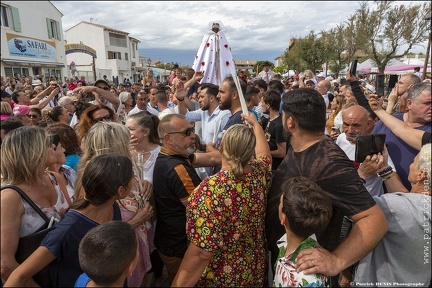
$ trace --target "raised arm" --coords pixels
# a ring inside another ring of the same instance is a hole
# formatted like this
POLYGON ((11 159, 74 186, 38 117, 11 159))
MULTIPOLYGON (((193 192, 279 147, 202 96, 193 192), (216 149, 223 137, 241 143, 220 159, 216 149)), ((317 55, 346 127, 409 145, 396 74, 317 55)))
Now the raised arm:
POLYGON ((359 85, 357 77, 353 75, 351 75, 349 69, 346 74, 346 79, 349 83, 351 87, 351 89, 359 105, 369 110, 368 101, 366 97, 362 91, 359 85))
POLYGON ((34 105, 38 104, 41 99, 47 95, 52 88, 49 85, 47 88, 42 91, 38 94, 37 95, 36 97, 30 100, 31 104, 34 105))
POLYGON ((270 149, 265 136, 264 131, 261 126, 258 122, 255 115, 253 113, 249 113, 249 115, 245 116, 247 115, 242 114, 243 119, 251 126, 252 126, 254 133, 256 137, 256 142, 255 153, 257 158, 262 156, 266 156, 271 159, 271 154, 270 149))
POLYGON ((43 108, 59 93, 60 89, 57 87, 58 88, 53 89, 48 97, 42 101, 34 105, 29 106, 32 108, 44 109, 43 108))
POLYGON ((176 97, 178 101, 178 113, 184 115, 186 114, 188 109, 191 110, 192 107, 191 100, 187 97, 186 96, 187 93, 185 88, 178 88, 175 93, 176 97))
POLYGON ((184 84, 184 88, 187 89, 191 87, 197 82, 198 82, 203 78, 204 72, 202 71, 197 71, 190 80, 189 80, 184 84))
POLYGON ((394 134, 400 138, 409 145, 414 148, 420 151, 422 144, 422 138, 425 132, 421 130, 414 129, 409 126, 404 122, 389 114, 382 109, 376 96, 370 95, 369 100, 369 104, 372 110, 380 119, 394 134))

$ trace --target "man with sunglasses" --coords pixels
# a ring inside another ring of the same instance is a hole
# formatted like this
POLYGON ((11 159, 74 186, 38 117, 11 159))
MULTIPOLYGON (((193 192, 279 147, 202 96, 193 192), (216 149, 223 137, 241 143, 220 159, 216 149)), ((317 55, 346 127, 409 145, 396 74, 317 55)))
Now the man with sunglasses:
POLYGON ((177 272, 187 248, 186 223, 186 211, 185 207, 189 196, 198 185, 200 184, 201 180, 194 168, 200 166, 210 166, 219 165, 221 160, 219 152, 193 154, 193 149, 191 145, 195 140, 194 127, 183 115, 177 114, 168 114, 159 123, 158 131, 162 146, 154 167, 154 174, 153 182, 155 202, 155 206, 157 210, 157 222, 155 234, 155 244, 162 260, 166 266, 170 282, 171 283, 177 272))

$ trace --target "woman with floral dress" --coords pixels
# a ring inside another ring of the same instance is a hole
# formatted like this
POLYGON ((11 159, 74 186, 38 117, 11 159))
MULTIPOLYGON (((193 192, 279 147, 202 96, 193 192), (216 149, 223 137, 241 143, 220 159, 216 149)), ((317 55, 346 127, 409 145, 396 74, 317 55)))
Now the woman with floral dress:
POLYGON ((271 177, 271 156, 263 131, 254 114, 250 113, 242 116, 253 128, 241 124, 237 124, 230 127, 224 135, 220 149, 222 156, 222 166, 220 172, 207 178, 198 186, 190 197, 187 207, 187 233, 190 244, 172 286, 192 286, 196 284, 200 286, 267 286, 267 254, 265 240, 264 221, 265 217, 266 197, 271 177))

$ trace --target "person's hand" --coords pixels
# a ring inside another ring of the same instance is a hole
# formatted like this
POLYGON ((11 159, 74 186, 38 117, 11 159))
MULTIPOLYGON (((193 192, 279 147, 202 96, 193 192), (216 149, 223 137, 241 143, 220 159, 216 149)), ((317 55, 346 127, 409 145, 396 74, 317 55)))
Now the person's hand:
POLYGON ((152 218, 153 214, 153 208, 148 202, 142 208, 138 208, 134 216, 127 222, 135 228, 141 225, 148 220, 149 220, 152 218))
POLYGON ((346 78, 347 82, 351 83, 356 81, 358 80, 356 76, 355 75, 351 75, 349 68, 346 73, 346 78))
POLYGON ((339 129, 333 129, 333 128, 332 126, 331 132, 329 136, 335 141, 338 137, 341 134, 339 129))
POLYGON ((376 175, 380 169, 382 169, 388 166, 386 161, 385 165, 384 162, 384 158, 380 153, 372 155, 370 155, 366 156, 365 160, 363 161, 359 167, 358 172, 359 176, 364 179, 373 175, 376 175))
MULTIPOLYGON (((182 101, 183 101, 187 94, 187 93, 186 89, 182 87, 183 88, 179 88, 177 87, 175 94, 175 95, 177 99, 177 100, 182 101)), ((180 83, 184 84, 182 82, 180 83)), ((183 86, 185 85, 181 85, 183 86)))
POLYGON ((346 269, 344 269, 340 274, 340 276, 338 282, 338 283, 340 287, 351 287, 351 283, 353 279, 353 277, 352 273, 351 273, 349 268, 346 269))
POLYGON ((380 172, 389 166, 388 161, 388 151, 386 145, 384 145, 384 148, 382 153, 380 153, 382 159, 383 160, 378 163, 380 163, 379 168, 377 172, 379 173, 380 172))
POLYGON ((253 127, 256 125, 260 125, 259 124, 256 118, 255 114, 249 111, 248 115, 246 117, 246 115, 242 113, 241 116, 243 120, 247 122, 247 123, 253 127))
POLYGON ((204 71, 199 71, 195 72, 195 73, 193 77, 198 82, 202 79, 204 75, 204 71))
POLYGON ((375 94, 370 94, 369 96, 369 100, 368 102, 370 107, 372 111, 375 111, 382 110, 382 105, 378 99, 378 96, 375 94))
POLYGON ((142 180, 142 187, 141 194, 143 198, 144 199, 148 201, 153 195, 153 185, 149 182, 146 180, 142 180))
POLYGON ((397 86, 393 88, 390 93, 388 97, 388 102, 391 103, 396 103, 398 99, 398 94, 397 87, 399 86, 397 86))
POLYGON ((56 88, 52 90, 49 96, 53 96, 58 95, 59 91, 60 93, 60 89, 61 88, 57 87, 56 88))
POLYGON ((215 143, 211 142, 208 142, 206 145, 206 152, 210 152, 219 151, 215 146, 215 143))
POLYGON ((131 136, 129 144, 131 148, 135 150, 135 149, 138 144, 138 140, 135 135, 131 134, 131 136))
POLYGON ((316 248, 308 248, 301 251, 298 255, 296 261, 296 270, 298 273, 303 271, 305 275, 320 273, 324 274, 328 276, 334 276, 338 274, 343 268, 339 268, 338 261, 336 256, 325 249, 321 247, 316 248))

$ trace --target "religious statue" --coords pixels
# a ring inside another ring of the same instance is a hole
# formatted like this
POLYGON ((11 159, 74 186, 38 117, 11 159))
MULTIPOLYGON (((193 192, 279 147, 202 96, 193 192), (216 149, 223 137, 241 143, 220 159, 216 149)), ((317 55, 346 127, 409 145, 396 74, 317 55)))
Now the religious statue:
POLYGON ((204 71, 202 82, 200 83, 212 83, 218 85, 228 76, 236 75, 235 64, 231 53, 231 49, 225 36, 225 27, 220 20, 209 22, 209 29, 205 34, 196 55, 192 68, 196 71, 204 71))

